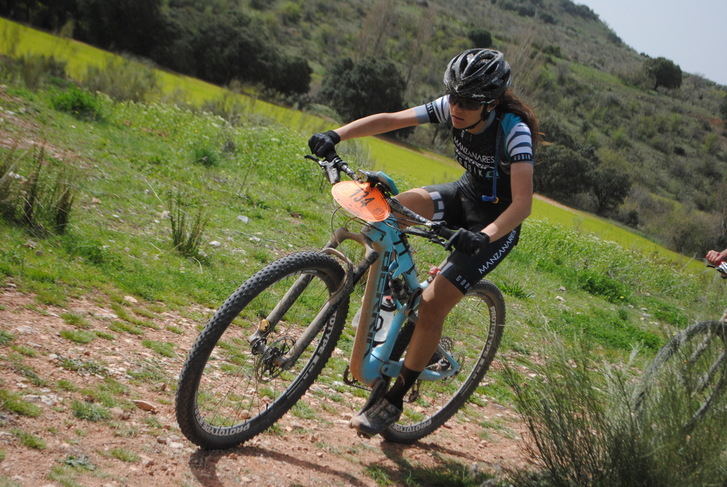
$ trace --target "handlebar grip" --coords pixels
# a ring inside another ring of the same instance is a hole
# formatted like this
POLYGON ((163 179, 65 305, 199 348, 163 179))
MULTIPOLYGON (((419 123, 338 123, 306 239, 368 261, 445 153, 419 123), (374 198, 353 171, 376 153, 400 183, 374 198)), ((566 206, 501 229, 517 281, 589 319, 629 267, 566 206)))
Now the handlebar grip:
POLYGON ((438 225, 433 228, 436 233, 441 237, 447 240, 451 239, 458 230, 447 227, 443 225, 438 225))

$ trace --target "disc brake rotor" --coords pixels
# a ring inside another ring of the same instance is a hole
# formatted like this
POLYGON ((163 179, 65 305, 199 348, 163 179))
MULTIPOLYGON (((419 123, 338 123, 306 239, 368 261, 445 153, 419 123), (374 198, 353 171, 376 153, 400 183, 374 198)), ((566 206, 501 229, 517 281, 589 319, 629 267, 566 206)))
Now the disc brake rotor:
POLYGON ((269 381, 279 376, 285 369, 278 365, 278 359, 287 354, 296 341, 291 337, 285 336, 279 338, 272 342, 266 348, 263 353, 257 356, 255 360, 255 375, 258 381, 263 382, 269 381))

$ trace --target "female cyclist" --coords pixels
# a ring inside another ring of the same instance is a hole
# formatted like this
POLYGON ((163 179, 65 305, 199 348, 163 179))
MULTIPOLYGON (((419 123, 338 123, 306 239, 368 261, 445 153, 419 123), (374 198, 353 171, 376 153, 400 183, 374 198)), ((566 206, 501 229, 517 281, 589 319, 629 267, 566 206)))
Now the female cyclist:
POLYGON ((377 434, 398 420, 402 412, 404 398, 432 357, 440 340, 444 318, 472 284, 494 269, 517 243, 522 221, 530 214, 533 190, 533 134, 538 134, 538 122, 532 110, 515 96, 510 89, 511 71, 501 52, 489 49, 470 49, 459 54, 449 62, 444 75, 445 95, 426 104, 394 113, 379 113, 359 119, 334 130, 313 135, 309 141, 310 150, 320 157, 328 156, 339 141, 378 134, 426 123, 444 123, 450 126, 457 160, 466 170, 458 181, 409 190, 396 196, 403 205, 434 221, 444 221, 451 226, 463 227, 450 241, 454 249, 440 273, 424 291, 418 311, 418 318, 401 373, 393 385, 380 400, 352 418, 350 425, 366 435, 377 434))

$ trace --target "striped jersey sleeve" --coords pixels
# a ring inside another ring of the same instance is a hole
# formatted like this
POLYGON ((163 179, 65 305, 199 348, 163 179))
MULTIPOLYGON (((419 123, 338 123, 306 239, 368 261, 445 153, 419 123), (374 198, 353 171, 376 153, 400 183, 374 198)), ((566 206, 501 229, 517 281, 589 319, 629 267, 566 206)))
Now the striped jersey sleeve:
POLYGON ((450 116, 448 100, 448 96, 443 96, 431 102, 415 107, 414 108, 417 120, 420 124, 427 123, 448 123, 450 120, 450 116))
POLYGON ((533 149, 531 132, 527 124, 524 123, 519 116, 507 112, 503 118, 502 123, 503 132, 505 136, 505 145, 509 158, 510 162, 533 162, 533 149))

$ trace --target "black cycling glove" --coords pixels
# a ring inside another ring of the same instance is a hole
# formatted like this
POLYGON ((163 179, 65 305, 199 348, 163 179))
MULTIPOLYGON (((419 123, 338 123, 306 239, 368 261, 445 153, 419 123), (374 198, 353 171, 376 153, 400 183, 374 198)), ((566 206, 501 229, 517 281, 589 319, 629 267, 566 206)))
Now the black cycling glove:
POLYGON ((477 253, 481 250, 486 249, 490 242, 489 236, 487 234, 480 232, 474 232, 461 228, 448 240, 446 247, 448 250, 453 247, 465 254, 472 255, 477 253))
POLYGON ((340 137, 334 130, 330 130, 322 133, 317 133, 312 136, 311 137, 308 142, 309 147, 312 153, 319 157, 327 157, 330 153, 335 151, 335 145, 341 141, 340 137))

